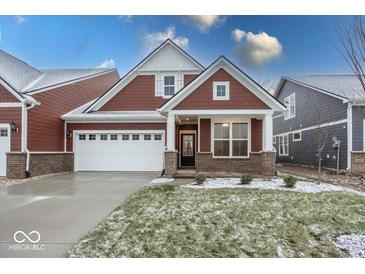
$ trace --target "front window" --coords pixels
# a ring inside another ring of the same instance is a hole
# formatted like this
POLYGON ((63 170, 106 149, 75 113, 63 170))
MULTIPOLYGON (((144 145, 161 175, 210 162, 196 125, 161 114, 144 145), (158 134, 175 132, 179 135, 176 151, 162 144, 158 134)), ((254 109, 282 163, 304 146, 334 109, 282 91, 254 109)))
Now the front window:
POLYGON ((287 119, 294 118, 296 114, 295 94, 296 93, 293 93, 284 99, 284 104, 286 107, 286 109, 284 113, 284 119, 287 120, 287 119))
POLYGON ((175 92, 175 76, 164 76, 164 96, 167 97, 171 97, 175 92))
POLYGON ((288 135, 280 135, 282 136, 278 136, 279 140, 279 155, 286 156, 288 156, 288 135))
POLYGON ((302 137, 301 131, 297 132, 294 132, 293 135, 293 139, 294 143, 296 141, 301 141, 302 137))
POLYGON ((229 82, 213 82, 213 100, 229 100, 229 82))
POLYGON ((248 123, 214 123, 214 157, 248 157, 248 123))

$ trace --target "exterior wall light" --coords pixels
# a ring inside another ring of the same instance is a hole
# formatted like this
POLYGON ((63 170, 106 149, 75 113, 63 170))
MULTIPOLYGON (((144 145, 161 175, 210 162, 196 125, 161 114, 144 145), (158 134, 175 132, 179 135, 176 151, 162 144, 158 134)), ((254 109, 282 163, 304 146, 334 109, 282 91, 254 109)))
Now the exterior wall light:
POLYGON ((11 132, 14 133, 18 133, 19 130, 15 122, 13 120, 10 125, 11 132))

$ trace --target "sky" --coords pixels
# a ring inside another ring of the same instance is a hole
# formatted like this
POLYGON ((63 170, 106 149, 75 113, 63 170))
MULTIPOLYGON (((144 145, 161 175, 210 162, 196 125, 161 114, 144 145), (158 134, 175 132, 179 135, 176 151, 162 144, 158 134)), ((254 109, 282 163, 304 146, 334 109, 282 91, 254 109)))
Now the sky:
POLYGON ((282 75, 349 74, 351 71, 340 53, 341 46, 337 38, 336 25, 341 18, 334 16, 0 16, 0 49, 13 55, 40 69, 51 68, 77 68, 116 67, 122 77, 127 72, 152 50, 167 38, 172 39, 203 65, 207 66, 220 56, 225 56, 260 83, 269 82, 275 85, 282 75))

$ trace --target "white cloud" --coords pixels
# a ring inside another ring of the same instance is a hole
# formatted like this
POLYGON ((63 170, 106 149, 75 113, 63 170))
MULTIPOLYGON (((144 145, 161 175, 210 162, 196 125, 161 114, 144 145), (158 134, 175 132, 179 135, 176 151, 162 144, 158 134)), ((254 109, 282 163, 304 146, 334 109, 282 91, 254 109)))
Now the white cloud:
POLYGON ((133 16, 131 15, 119 15, 118 18, 124 22, 129 23, 130 23, 134 20, 132 20, 133 16))
POLYGON ((240 42, 246 34, 244 31, 237 28, 236 29, 231 32, 233 33, 231 33, 233 38, 236 42, 240 42))
POLYGON ((16 15, 15 17, 14 15, 14 18, 16 25, 19 25, 26 21, 26 18, 25 17, 20 15, 16 15))
POLYGON ((114 68, 116 64, 114 60, 115 59, 108 59, 106 60, 99 65, 98 68, 114 68))
POLYGON ((238 44, 235 50, 235 55, 239 58, 241 65, 252 66, 260 66, 265 64, 281 56, 283 47, 277 38, 269 35, 265 32, 261 32, 257 34, 251 33, 253 32, 249 32, 244 34, 242 38, 244 42, 242 44, 238 44))
POLYGON ((225 22, 225 18, 224 16, 212 15, 188 15, 190 16, 185 16, 186 20, 195 26, 199 31, 204 32, 208 32, 212 27, 217 26, 225 22))
POLYGON ((176 32, 174 27, 168 27, 165 32, 162 32, 148 33, 144 35, 144 42, 147 49, 149 51, 153 50, 166 40, 169 39, 171 40, 179 46, 183 48, 187 49, 189 45, 189 38, 180 36, 176 37, 176 32))

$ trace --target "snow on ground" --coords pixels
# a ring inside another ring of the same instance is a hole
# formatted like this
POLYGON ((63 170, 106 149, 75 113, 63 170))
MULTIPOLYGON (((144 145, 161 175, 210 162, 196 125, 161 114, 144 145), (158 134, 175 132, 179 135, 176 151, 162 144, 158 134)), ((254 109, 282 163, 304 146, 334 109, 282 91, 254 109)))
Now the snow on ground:
POLYGON ((351 234, 349 235, 343 235, 339 236, 334 239, 333 238, 333 243, 339 248, 349 253, 351 257, 361 258, 365 258, 365 235, 361 235, 351 234))
POLYGON ((203 184, 199 185, 194 182, 190 184, 181 186, 187 188, 205 189, 218 188, 250 188, 271 189, 287 191, 291 191, 311 193, 315 193, 333 191, 343 191, 361 195, 365 197, 365 193, 348 188, 324 183, 315 183, 303 181, 298 181, 294 188, 285 187, 284 180, 279 178, 270 180, 254 179, 250 184, 246 185, 240 183, 240 178, 217 178, 215 179, 207 179, 203 184))
POLYGON ((149 183, 152 184, 161 184, 170 183, 174 181, 176 179, 170 178, 155 178, 154 180, 149 183))

